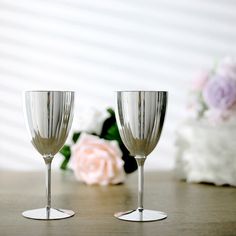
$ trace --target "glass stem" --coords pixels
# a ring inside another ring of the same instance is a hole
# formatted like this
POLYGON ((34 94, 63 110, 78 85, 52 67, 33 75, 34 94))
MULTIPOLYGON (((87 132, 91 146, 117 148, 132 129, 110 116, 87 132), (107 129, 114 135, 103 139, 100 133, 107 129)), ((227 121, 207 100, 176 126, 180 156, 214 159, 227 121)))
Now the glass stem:
POLYGON ((46 203, 46 208, 47 212, 49 212, 51 207, 51 165, 53 157, 51 156, 44 156, 44 160, 46 165, 46 200, 47 198, 46 203))
POLYGON ((146 158, 141 156, 137 156, 136 159, 136 160, 138 167, 138 208, 137 208, 141 213, 143 210, 143 205, 144 189, 144 163, 146 159, 146 158))

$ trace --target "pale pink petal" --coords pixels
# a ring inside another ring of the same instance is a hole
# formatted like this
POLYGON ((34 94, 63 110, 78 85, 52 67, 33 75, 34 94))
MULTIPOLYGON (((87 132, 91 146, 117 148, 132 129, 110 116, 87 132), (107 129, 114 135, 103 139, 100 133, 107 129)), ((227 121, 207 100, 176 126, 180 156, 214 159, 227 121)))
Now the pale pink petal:
POLYGON ((122 159, 122 153, 117 142, 115 141, 109 141, 101 139, 99 137, 91 135, 84 133, 82 133, 78 141, 72 148, 71 164, 73 169, 75 173, 76 179, 84 182, 87 184, 98 184, 102 185, 115 184, 123 182, 125 178, 125 173, 123 167, 124 163, 122 159))

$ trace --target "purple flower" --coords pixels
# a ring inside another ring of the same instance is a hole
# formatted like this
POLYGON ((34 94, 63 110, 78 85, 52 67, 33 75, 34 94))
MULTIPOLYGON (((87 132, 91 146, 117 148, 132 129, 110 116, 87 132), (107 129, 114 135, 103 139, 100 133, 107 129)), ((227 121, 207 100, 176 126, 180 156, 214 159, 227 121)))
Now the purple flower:
POLYGON ((236 81, 228 78, 224 77, 215 76, 207 82, 204 88, 203 93, 203 97, 205 101, 209 108, 213 108, 221 110, 226 110, 232 106, 235 103, 236 99, 236 81))

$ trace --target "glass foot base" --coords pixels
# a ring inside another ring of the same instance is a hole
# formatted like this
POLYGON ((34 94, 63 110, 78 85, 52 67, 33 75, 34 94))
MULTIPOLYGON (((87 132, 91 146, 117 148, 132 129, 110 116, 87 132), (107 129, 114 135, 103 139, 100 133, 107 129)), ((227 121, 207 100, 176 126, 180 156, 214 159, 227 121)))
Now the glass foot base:
POLYGON ((71 217, 75 214, 74 212, 70 210, 60 209, 50 208, 50 210, 48 210, 45 208, 39 208, 41 209, 36 209, 25 211, 22 214, 24 217, 32 219, 43 220, 54 220, 67 218, 71 217))
POLYGON ((128 221, 144 222, 153 221, 163 220, 163 219, 167 218, 167 214, 163 212, 159 211, 149 210, 144 209, 143 211, 135 210, 131 210, 131 211, 115 213, 114 216, 119 219, 121 220, 128 221))

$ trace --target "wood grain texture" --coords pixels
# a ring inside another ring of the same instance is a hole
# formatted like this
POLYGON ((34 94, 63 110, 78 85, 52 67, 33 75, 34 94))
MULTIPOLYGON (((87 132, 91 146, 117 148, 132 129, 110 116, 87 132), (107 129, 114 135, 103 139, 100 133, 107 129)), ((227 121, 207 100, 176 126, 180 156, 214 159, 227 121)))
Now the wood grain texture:
POLYGON ((215 235, 236 235, 236 188, 226 187, 216 187, 211 185, 199 184, 189 184, 178 181, 169 172, 151 173, 146 173, 145 185, 145 205, 147 209, 155 209, 167 212, 168 218, 160 222, 139 223, 120 221, 113 217, 113 212, 131 209, 136 207, 136 202, 137 174, 129 175, 125 184, 117 186, 102 187, 100 186, 89 186, 76 182, 71 174, 53 173, 53 207, 72 209, 76 212, 75 216, 66 220, 50 221, 42 221, 25 219, 21 216, 21 212, 28 209, 38 208, 44 206, 45 193, 44 184, 44 177, 43 173, 2 172, 0 175, 0 236, 11 235, 11 236, 30 235, 38 236, 83 235, 95 236, 100 235, 106 236, 125 235, 189 235, 215 235))

